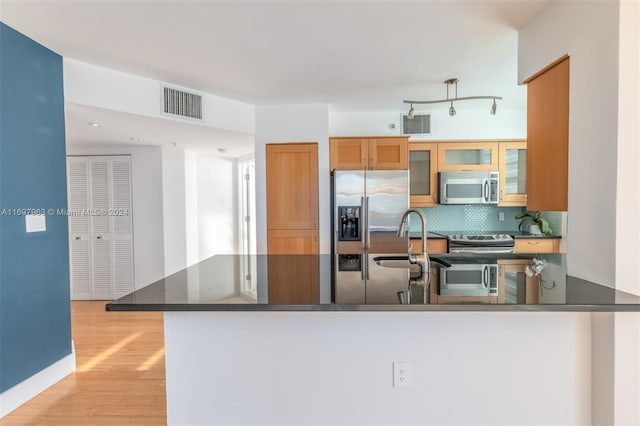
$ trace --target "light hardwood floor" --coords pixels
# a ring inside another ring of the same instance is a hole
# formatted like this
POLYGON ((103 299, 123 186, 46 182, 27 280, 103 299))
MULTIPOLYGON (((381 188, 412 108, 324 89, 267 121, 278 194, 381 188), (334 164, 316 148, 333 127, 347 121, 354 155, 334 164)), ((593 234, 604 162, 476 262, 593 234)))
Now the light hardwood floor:
POLYGON ((76 350, 77 370, 55 385, 0 420, 1 425, 162 425, 166 423, 165 367, 163 321, 162 313, 150 312, 104 312, 105 301, 73 301, 72 306, 72 332, 76 350))

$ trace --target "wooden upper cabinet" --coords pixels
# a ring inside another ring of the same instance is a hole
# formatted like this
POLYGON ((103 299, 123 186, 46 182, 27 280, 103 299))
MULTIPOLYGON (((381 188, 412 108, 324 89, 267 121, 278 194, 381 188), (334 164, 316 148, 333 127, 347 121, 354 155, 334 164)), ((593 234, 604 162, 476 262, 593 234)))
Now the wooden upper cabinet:
POLYGON ((354 138, 332 138, 330 141, 330 170, 362 170, 367 168, 368 164, 368 139, 354 138))
POLYGON ((433 207, 437 206, 437 143, 415 142, 410 142, 409 147, 410 193, 410 207, 433 207))
POLYGON ((408 169, 408 136, 400 137, 353 138, 347 138, 339 137, 330 139, 330 170, 401 170, 408 169))
POLYGON ((404 170, 408 169, 408 137, 394 137, 390 138, 383 138, 369 139, 368 143, 369 163, 368 169, 375 170, 404 170))
POLYGON ((499 206, 527 206, 527 141, 501 141, 499 144, 499 161, 500 185, 499 206))
POLYGON ((477 142, 447 142, 438 144, 438 171, 494 171, 498 170, 498 142, 477 142))
POLYGON ((528 85, 527 116, 527 138, 528 142, 527 165, 527 210, 568 211, 568 155, 569 121, 569 56, 564 56, 524 82, 528 85))
POLYGON ((314 143, 288 143, 286 144, 267 144, 266 148, 267 208, 267 229, 298 229, 318 230, 318 146, 314 143))

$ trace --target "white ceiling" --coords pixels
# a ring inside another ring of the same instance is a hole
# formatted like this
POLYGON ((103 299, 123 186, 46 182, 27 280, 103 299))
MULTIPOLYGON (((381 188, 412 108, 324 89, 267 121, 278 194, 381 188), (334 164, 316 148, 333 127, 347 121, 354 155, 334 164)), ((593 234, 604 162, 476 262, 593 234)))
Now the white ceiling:
MULTIPOLYGON (((454 77, 460 78, 458 95, 495 95, 504 97, 503 105, 522 102, 517 89, 517 31, 550 0, 458 1, 186 1, 102 1, 86 0, 66 1, 0 0, 0 20, 66 57, 253 104, 329 103, 332 111, 405 111, 404 99, 441 99, 447 94, 443 80, 454 77)), ((88 137, 74 119, 87 119, 88 109, 72 107, 67 117, 70 136, 88 137)), ((123 133, 111 135, 120 141, 142 131, 132 121, 143 117, 121 115, 123 133)), ((198 126, 169 121, 181 135, 191 131, 198 133, 191 139, 201 140, 206 132, 198 126)), ((209 135, 221 144, 230 134, 215 132, 209 135)), ((92 142, 109 142, 104 134, 92 142)), ((162 134, 171 135, 171 129, 165 128, 162 134)))

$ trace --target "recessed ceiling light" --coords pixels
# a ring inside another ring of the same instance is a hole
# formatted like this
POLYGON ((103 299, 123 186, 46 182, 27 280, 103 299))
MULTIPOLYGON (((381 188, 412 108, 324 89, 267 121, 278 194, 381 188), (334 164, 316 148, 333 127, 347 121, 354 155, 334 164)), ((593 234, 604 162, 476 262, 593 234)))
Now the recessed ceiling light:
POLYGON ((219 148, 218 151, 219 153, 223 154, 227 152, 228 151, 224 148, 219 148))
POLYGON ((137 142, 141 139, 134 137, 128 138, 132 141, 137 142))
POLYGON ((92 127, 101 127, 101 124, 96 122, 89 122, 88 125, 92 127))

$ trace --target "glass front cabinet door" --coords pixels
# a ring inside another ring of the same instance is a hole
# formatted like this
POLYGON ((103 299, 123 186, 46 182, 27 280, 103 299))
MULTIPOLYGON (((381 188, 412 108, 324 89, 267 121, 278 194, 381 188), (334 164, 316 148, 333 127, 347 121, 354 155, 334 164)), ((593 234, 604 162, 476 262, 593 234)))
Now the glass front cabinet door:
POLYGON ((438 155, 438 171, 494 171, 498 169, 498 142, 448 142, 439 144, 438 155))
POLYGON ((410 190, 410 207, 433 207, 437 206, 438 199, 437 194, 437 143, 413 142, 409 142, 409 149, 410 190))
POLYGON ((516 141, 514 142, 500 142, 499 147, 500 196, 499 201, 499 206, 527 206, 527 183, 526 179, 527 171, 527 141, 516 141))

